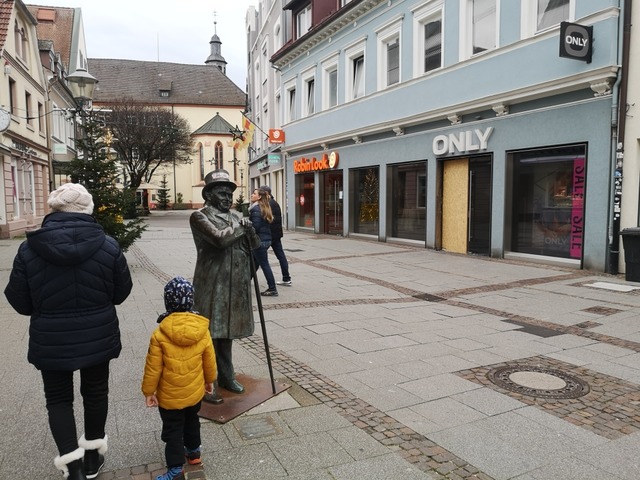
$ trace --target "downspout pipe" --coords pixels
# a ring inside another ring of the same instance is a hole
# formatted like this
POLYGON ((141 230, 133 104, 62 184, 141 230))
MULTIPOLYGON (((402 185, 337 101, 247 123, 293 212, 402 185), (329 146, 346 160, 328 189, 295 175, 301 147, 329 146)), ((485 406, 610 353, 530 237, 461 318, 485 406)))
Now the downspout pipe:
POLYGON ((607 273, 617 275, 619 271, 620 232, 621 210, 620 212, 622 194, 624 145, 627 105, 629 52, 631 32, 631 16, 632 0, 624 0, 622 22, 622 40, 620 48, 621 70, 620 76, 614 87, 613 95, 614 103, 612 107, 612 147, 613 185, 613 208, 609 252, 609 263, 607 273), (617 99, 617 107, 615 103, 617 99))

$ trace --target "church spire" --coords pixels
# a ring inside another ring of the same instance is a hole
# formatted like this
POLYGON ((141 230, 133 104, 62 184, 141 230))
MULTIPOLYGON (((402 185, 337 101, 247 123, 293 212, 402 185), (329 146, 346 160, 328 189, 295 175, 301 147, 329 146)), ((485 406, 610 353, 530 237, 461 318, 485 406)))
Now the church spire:
POLYGON ((214 34, 209 42, 211 51, 209 57, 205 60, 205 64, 215 66, 219 68, 222 72, 222 73, 226 74, 226 66, 227 62, 221 54, 221 43, 220 39, 217 34, 217 26, 216 13, 214 10, 214 34))

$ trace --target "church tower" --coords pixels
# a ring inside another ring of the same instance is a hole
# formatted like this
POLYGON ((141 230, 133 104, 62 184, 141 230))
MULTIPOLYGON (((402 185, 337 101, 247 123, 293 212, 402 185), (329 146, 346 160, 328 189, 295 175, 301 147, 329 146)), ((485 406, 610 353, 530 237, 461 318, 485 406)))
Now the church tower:
POLYGON ((214 66, 220 69, 222 73, 226 74, 226 66, 227 62, 221 54, 221 43, 220 39, 217 34, 217 22, 215 19, 215 11, 214 13, 214 34, 209 42, 211 51, 209 57, 205 60, 205 64, 214 66))

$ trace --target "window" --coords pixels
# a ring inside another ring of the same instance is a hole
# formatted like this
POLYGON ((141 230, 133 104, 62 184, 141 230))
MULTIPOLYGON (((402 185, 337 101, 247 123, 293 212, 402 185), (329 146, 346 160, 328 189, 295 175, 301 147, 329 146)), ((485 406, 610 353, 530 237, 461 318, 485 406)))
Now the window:
POLYGON ((224 167, 223 150, 223 146, 221 142, 217 141, 215 144, 214 149, 214 156, 216 168, 221 169, 225 168, 224 167))
POLYGON ((284 123, 290 122, 296 119, 296 93, 295 80, 285 87, 284 123))
POLYGON ((522 11, 523 13, 521 23, 522 38, 526 38, 544 30, 557 26, 563 21, 570 21, 575 18, 575 0, 523 0, 522 5, 522 11))
POLYGON ((364 95, 364 55, 362 55, 357 57, 352 60, 352 68, 353 72, 352 79, 352 91, 354 99, 360 97, 364 95))
POLYGON ((345 101, 349 101, 364 96, 365 92, 365 43, 362 41, 357 44, 349 48, 345 52, 345 101))
POLYGON ((43 120, 44 112, 44 108, 42 103, 38 102, 37 111, 38 131, 41 133, 45 132, 44 131, 44 124, 43 120))
POLYGON ((584 201, 586 190, 586 148, 580 144, 572 147, 542 149, 510 154, 512 210, 511 215, 511 251, 557 257, 580 259, 582 255, 584 224, 584 201))
POLYGON ((538 31, 557 25, 561 22, 569 19, 570 9, 570 0, 537 0, 536 24, 538 31))
POLYGON ((305 116, 315 114, 315 80, 312 76, 311 78, 305 80, 305 96, 303 108, 305 116))
POLYGON ((31 126, 33 125, 33 115, 31 103, 32 103, 31 96, 30 92, 25 92, 25 109, 26 123, 31 126))
POLYGON ((387 85, 392 85, 399 82, 400 77, 399 62, 400 62, 399 55, 399 38, 395 38, 395 39, 387 44, 387 85))
POLYGON ((416 47, 414 50, 414 64, 413 69, 415 78, 434 69, 442 68, 443 64, 443 35, 442 31, 443 7, 443 3, 441 0, 436 2, 430 2, 425 6, 414 11, 414 44, 416 47))
POLYGON ((338 73, 337 68, 328 72, 328 106, 331 107, 337 105, 337 95, 338 73))
POLYGON ((200 170, 200 179, 203 180, 205 176, 205 165, 204 152, 204 148, 202 143, 198 143, 198 151, 200 170))
POLYGON ((9 82, 9 101, 10 113, 13 115, 17 115, 16 89, 16 82, 12 79, 10 77, 9 82))
POLYGON ((353 198, 352 203, 353 208, 352 217, 352 229, 353 233, 375 235, 379 235, 379 214, 380 206, 379 183, 379 176, 378 167, 370 167, 372 168, 356 169, 350 171, 353 198))
POLYGON ((300 38, 308 32, 311 27, 311 3, 304 8, 296 14, 296 31, 297 35, 296 38, 300 38))
POLYGON ((386 26, 378 32, 378 41, 377 45, 379 66, 378 73, 378 89, 383 89, 400 81, 400 44, 401 22, 396 20, 392 25, 386 26))
POLYGON ((422 241, 426 241, 426 162, 415 162, 405 164, 395 165, 390 168, 390 174, 391 192, 389 200, 390 204, 390 220, 388 225, 390 237, 422 241))
POLYGON ((338 77, 338 57, 336 56, 323 62, 322 67, 322 108, 325 110, 337 105, 338 77))
POLYGON ((476 54, 488 50, 494 49, 497 44, 497 27, 496 0, 471 0, 472 15, 472 54, 476 54))

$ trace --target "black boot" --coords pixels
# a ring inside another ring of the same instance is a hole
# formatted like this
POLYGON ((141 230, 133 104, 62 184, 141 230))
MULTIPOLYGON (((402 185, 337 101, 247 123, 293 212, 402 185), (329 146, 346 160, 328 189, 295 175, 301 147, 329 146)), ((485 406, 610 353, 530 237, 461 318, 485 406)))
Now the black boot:
POLYGON ((68 466, 69 474, 66 480, 87 480, 87 476, 85 476, 83 462, 82 460, 75 460, 67 465, 68 466))
POLYGON ((69 453, 59 456, 54 459, 54 465, 60 470, 61 470, 64 476, 68 480, 88 480, 84 473, 83 464, 84 449, 80 447, 69 453))
POLYGON ((104 455, 108 449, 108 438, 106 434, 103 439, 87 440, 84 435, 79 439, 78 444, 85 449, 84 462, 84 472, 89 480, 97 477, 104 464, 105 460, 104 455))

